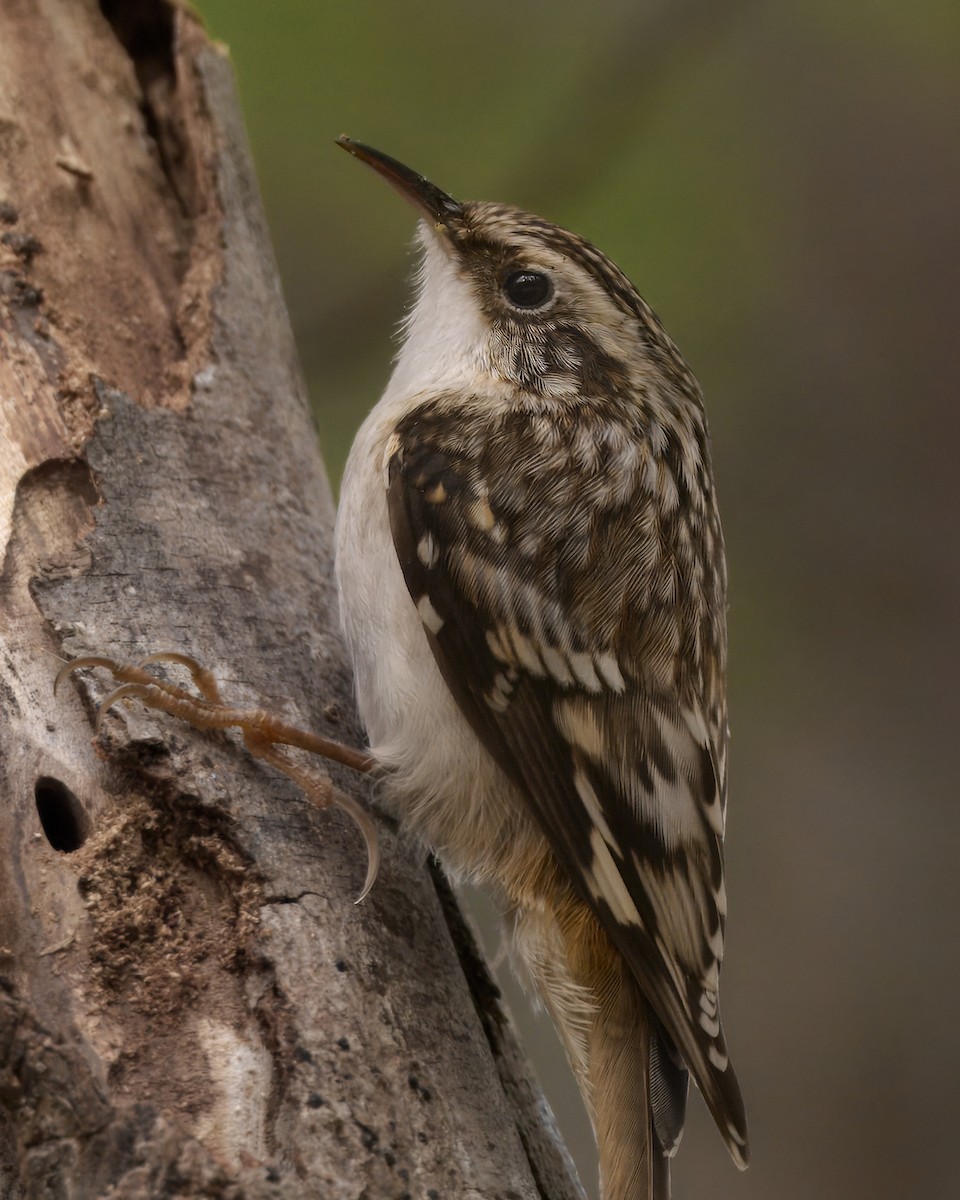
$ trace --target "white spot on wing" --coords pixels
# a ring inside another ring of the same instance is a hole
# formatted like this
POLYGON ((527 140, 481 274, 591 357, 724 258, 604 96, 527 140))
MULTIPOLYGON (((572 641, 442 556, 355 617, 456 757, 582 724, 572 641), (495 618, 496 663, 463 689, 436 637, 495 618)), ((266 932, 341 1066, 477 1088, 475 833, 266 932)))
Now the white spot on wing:
POLYGON ((689 783, 681 777, 670 783, 651 766, 654 779, 653 790, 646 788, 640 778, 631 771, 626 780, 629 796, 643 817, 653 825, 665 848, 675 850, 680 847, 702 843, 703 836, 698 803, 691 790, 689 783))
POLYGON ((501 627, 486 630, 486 641, 491 652, 500 662, 507 663, 514 661, 514 657, 505 647, 503 636, 505 632, 501 627))
POLYGON ((662 935, 658 933, 655 940, 663 961, 674 984, 675 990, 689 1016, 689 1008, 686 998, 686 982, 683 974, 676 960, 673 950, 667 944, 662 935))
POLYGON ((662 869, 652 868, 649 864, 641 876, 644 880, 646 891, 655 912, 658 927, 662 934, 671 958, 678 960, 688 969, 703 960, 704 916, 692 891, 685 871, 682 867, 666 864, 662 869))
POLYGON ((577 680, 589 691, 595 693, 601 692, 602 685, 595 669, 591 655, 585 652, 571 652, 568 657, 570 665, 577 680))
POLYGON ((626 685, 617 661, 612 652, 606 651, 594 657, 596 667, 605 682, 614 692, 621 693, 625 691, 626 685))
POLYGON ((709 802, 703 802, 703 812, 712 831, 719 837, 723 837, 725 824, 723 808, 719 791, 716 787, 709 798, 709 802))
POLYGON ((681 715, 687 727, 698 745, 706 749, 710 748, 710 738, 703 715, 699 710, 683 707, 681 711, 681 715))
POLYGON ((605 739, 594 709, 590 704, 577 697, 558 699, 554 706, 554 717, 560 730, 568 742, 580 750, 596 763, 603 763, 605 739))
POLYGON ((387 440, 384 449, 381 466, 381 470, 385 471, 387 465, 401 449, 402 445, 402 441, 398 432, 394 431, 387 440))
POLYGON ((485 696, 487 704, 497 712, 505 711, 511 699, 513 690, 513 680, 503 673, 499 671, 493 680, 493 688, 485 696))
POLYGON ((485 495, 470 501, 465 507, 464 514, 468 523, 481 532, 489 532, 495 527, 495 516, 485 495))
POLYGON ((435 635, 439 632, 443 625, 443 620, 433 607, 429 596, 423 595, 417 603, 417 610, 422 622, 427 629, 435 635))
POLYGON ((727 1054, 719 1050, 715 1043, 711 1043, 708 1048, 707 1053, 708 1058, 712 1065, 720 1071, 725 1071, 729 1064, 729 1059, 727 1054))
POLYGON ((436 543, 431 533, 426 533, 419 541, 417 547, 417 554, 418 558, 423 565, 428 568, 432 568, 436 563, 438 555, 436 543))
POLYGON ((566 685, 572 685, 574 681, 567 662, 560 652, 553 647, 547 646, 540 646, 540 656, 549 673, 560 683, 566 685))
POLYGON ((719 1021, 716 1017, 712 1017, 702 1011, 699 1017, 700 1026, 711 1038, 715 1038, 719 1035, 720 1029, 719 1021))
POLYGON ((599 828, 594 828, 591 833, 590 844, 593 858, 588 877, 588 883, 595 899, 602 899, 607 903, 615 920, 622 925, 642 926, 642 921, 599 828))
POLYGON ((651 762, 654 778, 653 790, 647 791, 638 780, 631 782, 631 795, 645 817, 655 825, 666 846, 671 849, 683 844, 702 843, 707 840, 702 823, 705 815, 711 828, 718 836, 722 836, 722 825, 718 831, 714 821, 720 817, 715 781, 712 770, 703 780, 703 747, 698 743, 683 710, 669 709, 655 712, 657 730, 674 769, 675 779, 667 781, 651 762), (704 785, 712 790, 707 795, 703 794, 704 785))
POLYGON ((735 1163, 740 1170, 745 1170, 748 1164, 744 1156, 740 1153, 739 1148, 746 1146, 746 1140, 742 1134, 728 1121, 726 1127, 728 1138, 728 1145, 735 1163))
POLYGON ((545 674, 545 668, 536 651, 532 642, 515 628, 510 630, 510 639, 519 662, 534 675, 542 678, 545 674))
POLYGON ((574 782, 576 790, 581 799, 594 827, 599 830, 605 842, 619 854, 623 854, 607 823, 601 808, 599 800, 590 782, 578 769, 574 775, 574 782))

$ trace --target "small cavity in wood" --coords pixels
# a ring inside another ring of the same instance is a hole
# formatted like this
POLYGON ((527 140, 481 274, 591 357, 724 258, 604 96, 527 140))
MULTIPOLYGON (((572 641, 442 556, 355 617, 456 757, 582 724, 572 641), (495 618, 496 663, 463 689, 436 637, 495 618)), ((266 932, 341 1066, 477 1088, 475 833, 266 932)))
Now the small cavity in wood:
POLYGON ((144 1015, 171 1021, 202 992, 222 981, 222 968, 238 969, 257 926, 260 890, 238 852, 206 820, 160 810, 143 797, 132 797, 105 818, 105 823, 78 853, 81 871, 78 885, 91 921, 90 955, 93 978, 109 1002, 110 994, 144 1015))

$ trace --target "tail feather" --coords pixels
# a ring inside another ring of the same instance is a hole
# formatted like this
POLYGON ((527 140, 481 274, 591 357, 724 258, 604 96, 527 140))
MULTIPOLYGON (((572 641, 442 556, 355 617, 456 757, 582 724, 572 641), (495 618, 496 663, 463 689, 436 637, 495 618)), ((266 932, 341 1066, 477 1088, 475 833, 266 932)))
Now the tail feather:
POLYGON ((676 1067, 661 1050, 659 1025, 630 976, 624 970, 604 995, 590 1034, 590 1080, 604 1200, 671 1200, 670 1161, 682 1131, 687 1072, 681 1067, 682 1087, 676 1067))
POLYGON ((562 1040, 593 1123, 599 1154, 602 1200, 670 1200, 670 1161, 682 1134, 688 1075, 626 964, 583 904, 572 905, 561 921, 533 908, 513 910, 513 957, 550 1012, 562 1040))
POLYGON ((650 1040, 650 1096, 654 1127, 661 1146, 668 1157, 673 1157, 680 1143, 683 1132, 689 1083, 689 1073, 659 1022, 655 1021, 655 1028, 650 1040))

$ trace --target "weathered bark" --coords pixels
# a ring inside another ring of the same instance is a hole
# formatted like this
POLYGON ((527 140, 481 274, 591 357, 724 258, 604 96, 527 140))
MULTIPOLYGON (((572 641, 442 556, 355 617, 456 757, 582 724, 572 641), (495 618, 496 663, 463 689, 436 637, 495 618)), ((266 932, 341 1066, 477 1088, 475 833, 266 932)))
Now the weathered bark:
MULTIPOLYGON (((215 668, 230 701, 285 708, 291 719, 348 742, 359 739, 335 617, 330 542, 333 514, 244 142, 228 64, 188 13, 163 0, 0 0, 0 812, 0 1198, 27 1197, 572 1197, 579 1193, 451 897, 437 890, 420 852, 381 823, 384 863, 371 897, 357 906, 365 853, 353 825, 335 813, 318 813, 278 774, 253 762, 231 737, 206 737, 135 705, 113 707, 94 742, 90 722, 105 685, 87 673, 51 695, 59 659, 96 651, 129 660, 155 649, 179 648, 215 668)), ((361 785, 341 771, 337 783, 356 792, 361 785)))

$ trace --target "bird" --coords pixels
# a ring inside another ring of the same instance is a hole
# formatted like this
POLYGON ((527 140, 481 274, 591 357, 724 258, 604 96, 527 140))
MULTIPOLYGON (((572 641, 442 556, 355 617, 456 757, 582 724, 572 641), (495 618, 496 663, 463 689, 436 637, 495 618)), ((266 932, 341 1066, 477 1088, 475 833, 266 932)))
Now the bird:
POLYGON ((378 871, 376 824, 357 800, 285 755, 292 746, 377 776, 382 800, 453 876, 488 886, 500 903, 512 964, 552 1017, 594 1127, 603 1200, 670 1200, 670 1167, 682 1136, 692 1076, 738 1168, 750 1160, 744 1104, 720 1023, 719 988, 727 910, 723 855, 727 789, 726 568, 701 388, 659 320, 622 271, 588 241, 518 207, 488 202, 459 202, 395 158, 344 136, 337 143, 389 183, 417 212, 418 269, 393 374, 356 436, 343 474, 335 535, 335 566, 341 623, 370 748, 358 751, 301 729, 271 711, 228 706, 211 671, 180 649, 155 652, 133 665, 91 654, 63 664, 54 686, 80 669, 105 668, 118 685, 100 702, 96 724, 118 699, 134 698, 207 731, 237 726, 250 753, 290 776, 320 808, 336 803, 356 822, 367 846, 366 896, 378 871), (198 696, 144 669, 157 662, 187 669, 198 696))
POLYGON ((342 628, 354 669, 357 698, 385 803, 428 846, 451 876, 488 886, 499 901, 513 964, 553 1019, 594 1125, 604 1200, 667 1200, 692 1075, 737 1166, 747 1166, 749 1151, 744 1105, 721 1025, 718 994, 726 918, 723 848, 727 794, 726 568, 701 388, 659 320, 623 272, 590 242, 520 208, 484 201, 459 202, 398 159, 344 136, 337 143, 391 185, 417 212, 415 288, 389 383, 356 435, 343 475, 336 528, 336 572, 342 628))

